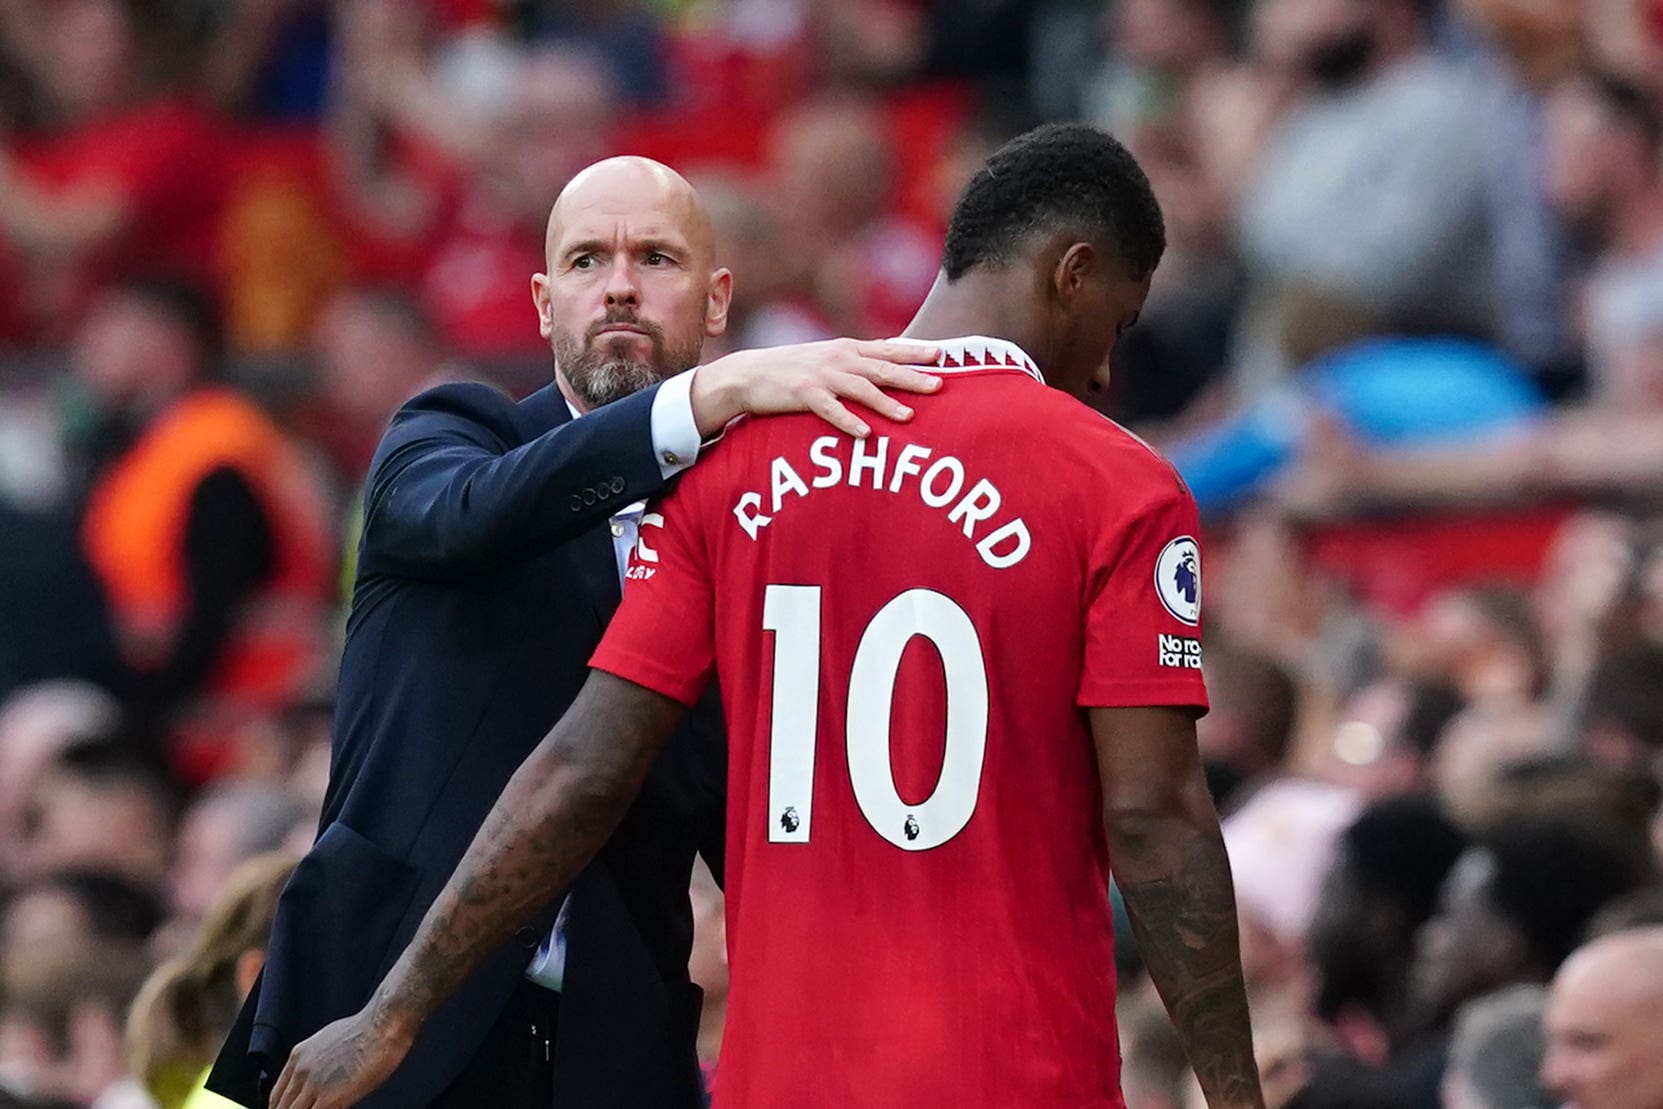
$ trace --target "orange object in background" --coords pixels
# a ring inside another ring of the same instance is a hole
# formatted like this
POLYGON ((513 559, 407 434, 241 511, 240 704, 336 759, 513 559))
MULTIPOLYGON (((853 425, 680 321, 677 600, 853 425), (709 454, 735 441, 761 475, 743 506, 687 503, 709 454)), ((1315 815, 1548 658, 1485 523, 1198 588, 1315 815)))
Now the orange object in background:
MULTIPOLYGON (((192 729, 205 735, 224 734, 256 716, 290 703, 314 675, 323 653, 324 611, 332 596, 332 548, 321 497, 306 479, 302 461, 275 426, 249 402, 230 390, 214 387, 191 392, 162 414, 94 487, 81 533, 88 557, 108 596, 124 655, 137 671, 153 670, 167 660, 190 605, 184 565, 185 534, 192 499, 203 480, 216 470, 232 468, 247 481, 265 512, 272 536, 272 573, 239 614, 191 714, 208 726, 192 729)), ((195 782, 213 775, 212 742, 205 742, 176 769, 195 782)))

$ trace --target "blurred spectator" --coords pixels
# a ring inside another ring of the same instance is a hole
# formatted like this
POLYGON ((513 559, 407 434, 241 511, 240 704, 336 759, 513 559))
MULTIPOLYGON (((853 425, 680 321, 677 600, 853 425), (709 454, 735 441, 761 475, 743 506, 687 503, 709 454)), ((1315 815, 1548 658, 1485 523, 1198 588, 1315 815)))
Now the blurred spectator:
POLYGON ((248 859, 235 869, 216 892, 185 952, 158 967, 135 997, 126 1027, 127 1057, 160 1109, 206 1109, 234 1104, 202 1089, 211 1062, 262 968, 277 901, 298 860, 286 854, 268 854, 248 859))
POLYGON ((1437 1076, 1424 1049, 1418 1049, 1409 983, 1416 934, 1433 915, 1438 891, 1466 845, 1467 838, 1429 797, 1410 795, 1373 802, 1342 833, 1311 924, 1310 949, 1316 981, 1312 1012, 1332 1030, 1333 1050, 1316 1060, 1312 1084, 1313 1104, 1340 1105, 1368 1090, 1375 1104, 1410 1104, 1390 1099, 1426 1089, 1437 1076))
POLYGON ((726 931, 723 893, 703 860, 699 859, 695 863, 691 888, 694 934, 689 971, 691 980, 702 992, 702 1009, 698 1025, 697 1053, 701 1066, 705 1070, 707 1090, 713 1086, 724 1029, 729 984, 726 931))
POLYGON ((1442 1092, 1444 1109, 1554 1109, 1555 1104, 1542 1089, 1538 1077, 1543 1057, 1542 1015, 1546 992, 1539 986, 1515 986, 1469 1002, 1458 1012, 1442 1092))
POLYGON ((355 490, 365 477, 372 454, 393 413, 409 398, 437 381, 442 368, 442 350, 433 323, 417 300, 404 290, 392 287, 358 287, 344 290, 324 308, 313 334, 320 409, 313 436, 327 447, 343 489, 355 490))
POLYGON ((1241 275, 1231 248, 1231 217, 1237 183, 1224 168, 1213 133, 1227 111, 1241 127, 1241 106, 1231 94, 1234 10, 1216 0, 1129 0, 1106 7, 1103 20, 1110 51, 1086 92, 1083 115, 1123 139, 1145 167, 1161 204, 1169 245, 1138 323, 1116 350, 1108 410, 1118 419, 1134 422, 1171 419, 1179 415, 1224 369, 1241 291, 1241 275))
POLYGON ((776 210, 795 257, 813 268, 815 293, 831 314, 834 330, 868 338, 900 334, 936 279, 940 261, 939 239, 890 211, 895 169, 879 104, 857 98, 829 98, 803 104, 783 116, 775 133, 772 154, 776 210))
POLYGON ((1543 492, 1578 493, 1614 490, 1629 493, 1655 486, 1663 457, 1663 121, 1657 105, 1633 85, 1608 75, 1588 74, 1562 83, 1549 94, 1545 111, 1545 169, 1548 197, 1594 257, 1582 285, 1577 316, 1588 366, 1590 403, 1555 417, 1449 447, 1353 453, 1312 463, 1337 470, 1329 480, 1352 500, 1399 505, 1511 497, 1543 492))
POLYGON ((1663 769, 1663 645, 1641 643, 1616 651, 1600 663, 1591 676, 1582 725, 1582 749, 1601 764, 1659 774, 1663 769))
POLYGON ((42 777, 62 752, 83 740, 104 738, 115 731, 120 721, 120 707, 112 697, 96 687, 69 682, 44 684, 23 690, 0 704, 0 848, 0 878, 10 877, 18 867, 16 845, 21 844, 42 777))
POLYGON ((122 1041, 123 1017, 148 969, 139 951, 110 944, 101 944, 70 954, 60 950, 25 954, 9 971, 0 993, 0 1085, 63 1101, 83 1109, 151 1109, 151 1102, 126 1070, 122 1041))
POLYGON ((169 907, 181 919, 194 922, 202 919, 233 871, 246 860, 281 847, 295 824, 307 815, 300 804, 286 789, 248 781, 215 786, 196 799, 180 821, 174 858, 168 876, 169 907))
POLYGON ((131 741, 103 739, 76 744, 61 753, 41 778, 33 799, 26 832, 18 847, 19 869, 26 879, 74 868, 107 870, 154 889, 164 878, 172 847, 175 800, 174 789, 154 764, 131 749, 131 741))
POLYGON ((333 567, 321 493, 286 436, 244 397, 208 378, 216 347, 211 309, 187 287, 166 282, 128 281, 102 295, 77 337, 72 366, 103 418, 82 529, 83 544, 112 605, 123 654, 136 674, 138 699, 176 729, 175 762, 197 782, 224 768, 231 756, 225 737, 252 716, 282 705, 301 688, 321 662, 320 614, 332 593, 333 567))
POLYGON ((211 101, 222 110, 269 120, 311 120, 319 117, 327 90, 330 53, 330 4, 325 0, 228 0, 211 13, 202 62, 202 84, 211 101))
POLYGON ((1411 982, 1419 1012, 1427 1027, 1441 1027, 1461 1003, 1506 985, 1547 982, 1577 943, 1583 929, 1602 906, 1640 883, 1632 856, 1585 822, 1513 821, 1488 833, 1459 859, 1443 885, 1439 912, 1420 931, 1411 982))
POLYGON ((1570 958, 1555 977, 1544 1016, 1547 1045, 1541 1080, 1566 1103, 1581 1109, 1646 1109, 1663 1103, 1663 928, 1652 927, 1612 934, 1593 941, 1570 958))
POLYGON ((1578 27, 1579 5, 1572 0, 1459 0, 1450 7, 1477 39, 1473 68, 1490 126, 1486 130, 1485 156, 1489 230, 1494 249, 1498 343, 1531 371, 1550 395, 1561 396, 1581 384, 1566 312, 1567 240, 1549 204, 1545 190, 1543 92, 1575 72, 1583 55, 1578 27))
POLYGON ((20 961, 54 952, 72 957, 100 945, 114 945, 123 950, 139 951, 161 921, 162 907, 151 889, 113 873, 94 870, 63 870, 23 889, 7 903, 0 919, 0 967, 6 972, 20 961))
POLYGON ((0 576, 0 628, 29 629, 32 634, 0 636, 0 702, 36 683, 76 678, 111 688, 121 682, 122 664, 116 651, 110 612, 80 543, 74 520, 66 511, 16 511, 0 496, 0 576))
POLYGON ((1446 728, 1466 704, 1454 687, 1438 680, 1411 680, 1390 676, 1375 681, 1354 693, 1339 709, 1327 750, 1310 752, 1305 765, 1327 780, 1349 786, 1371 799, 1403 794, 1426 787, 1430 778, 1429 763, 1446 728))
POLYGON ((449 347, 466 356, 529 361, 543 367, 548 346, 538 333, 525 275, 541 269, 544 222, 552 199, 578 170, 610 153, 619 94, 616 76, 595 56, 578 48, 548 48, 529 54, 507 51, 480 57, 488 74, 473 112, 471 146, 459 195, 440 225, 431 256, 421 280, 422 295, 449 347))
POLYGON ((705 203, 716 237, 716 257, 721 258, 734 275, 734 292, 727 333, 710 342, 706 351, 752 349, 830 338, 837 334, 816 299, 812 286, 813 276, 800 256, 788 248, 781 222, 760 188, 739 178, 702 177, 694 181, 705 203))
POLYGON ((1244 974, 1251 994, 1278 997, 1291 993, 1302 1001, 1310 985, 1305 974, 1307 940, 1340 833, 1354 820, 1359 800, 1350 791, 1320 783, 1285 778, 1265 785, 1222 824, 1236 888, 1244 974))
POLYGON ((1215 639, 1207 643, 1205 653, 1211 710, 1197 722, 1198 739, 1216 802, 1226 809, 1232 796, 1249 791, 1281 770, 1294 722, 1296 688, 1284 669, 1270 659, 1232 646, 1227 640, 1215 639))
POLYGON ((99 285, 142 266, 208 277, 213 259, 213 237, 223 181, 220 136, 209 117, 187 99, 173 94, 158 78, 178 69, 175 12, 155 0, 63 0, 55 3, 15 5, 1 25, 38 94, 39 128, 13 137, 0 160, 0 246, 14 263, 7 296, 23 309, 25 336, 64 337, 99 285))
POLYGON ((1471 79, 1431 52, 1427 24, 1430 12, 1419 0, 1260 0, 1252 15, 1255 52, 1298 91, 1243 192, 1239 218, 1240 243, 1253 280, 1240 384, 1252 390, 1323 352, 1383 328, 1487 334, 1492 324, 1492 283, 1485 219, 1484 124, 1471 79))

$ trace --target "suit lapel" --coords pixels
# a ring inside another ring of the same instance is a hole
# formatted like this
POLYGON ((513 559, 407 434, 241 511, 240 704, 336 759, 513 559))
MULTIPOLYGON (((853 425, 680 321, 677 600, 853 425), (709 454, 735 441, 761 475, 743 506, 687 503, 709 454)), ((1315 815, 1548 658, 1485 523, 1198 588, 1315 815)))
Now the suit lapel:
MULTIPOLYGON (((621 600, 616 557, 609 527, 603 524, 584 533, 570 544, 578 571, 579 582, 602 629, 609 623, 621 600)), ((554 383, 528 396, 517 405, 525 442, 571 421, 572 417, 563 395, 554 383)))

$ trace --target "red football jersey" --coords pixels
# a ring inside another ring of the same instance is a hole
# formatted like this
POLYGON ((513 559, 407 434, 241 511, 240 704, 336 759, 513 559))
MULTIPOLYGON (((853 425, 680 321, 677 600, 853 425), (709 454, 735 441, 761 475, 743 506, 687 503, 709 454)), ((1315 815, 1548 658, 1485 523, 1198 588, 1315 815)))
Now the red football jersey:
POLYGON ((1132 435, 1042 382, 1030 359, 1011 343, 977 338, 943 343, 948 379, 905 426, 874 418, 871 438, 857 442, 804 415, 737 425, 644 520, 621 607, 591 664, 690 704, 716 673, 728 724, 727 911, 731 993, 716 1101, 728 1109, 1013 1106, 1121 1107, 1110 914, 1097 766, 1084 706, 1207 705, 1200 669, 1197 521, 1193 500, 1167 463, 1132 435))

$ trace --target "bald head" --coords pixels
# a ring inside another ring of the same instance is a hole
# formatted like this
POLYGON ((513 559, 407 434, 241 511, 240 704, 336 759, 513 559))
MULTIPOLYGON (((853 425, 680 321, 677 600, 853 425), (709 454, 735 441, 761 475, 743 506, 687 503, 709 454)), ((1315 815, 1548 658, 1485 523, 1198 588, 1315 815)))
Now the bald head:
POLYGON ((549 216, 545 245, 547 273, 533 275, 533 293, 543 336, 550 341, 556 359, 556 378, 569 402, 585 412, 645 388, 698 363, 704 339, 725 330, 732 275, 715 266, 713 225, 697 193, 682 176, 663 164, 642 157, 616 157, 597 162, 577 174, 559 195, 549 216))
POLYGON ((1663 927, 1654 926, 1614 933, 1585 945, 1568 959, 1555 977, 1543 1019, 1549 1047, 1543 1069, 1543 1082, 1575 1109, 1663 1109, 1663 927))
POLYGON ((695 188, 677 171, 653 159, 637 156, 617 156, 594 163, 577 174, 564 188, 550 211, 545 241, 546 261, 553 265, 553 251, 563 229, 598 213, 657 214, 667 225, 678 228, 705 267, 714 265, 714 232, 704 205, 695 188))

